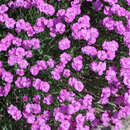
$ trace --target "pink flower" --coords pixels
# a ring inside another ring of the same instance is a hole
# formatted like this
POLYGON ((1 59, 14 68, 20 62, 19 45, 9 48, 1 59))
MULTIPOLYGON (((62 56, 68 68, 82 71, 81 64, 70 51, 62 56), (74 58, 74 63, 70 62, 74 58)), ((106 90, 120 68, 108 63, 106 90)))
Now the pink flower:
POLYGON ((18 61, 18 64, 21 69, 26 69, 29 64, 27 61, 28 60, 22 59, 18 61))
POLYGON ((97 53, 97 57, 102 61, 106 59, 107 59, 107 55, 106 51, 103 50, 99 50, 97 53))
POLYGON ((56 38, 56 34, 57 33, 53 32, 48 33, 50 34, 50 36, 54 38, 55 36, 56 38))
POLYGON ((22 98, 24 102, 27 102, 28 100, 28 96, 23 96, 22 98))
POLYGON ((24 76, 24 70, 22 69, 17 69, 16 72, 16 74, 20 76, 24 76))
POLYGON ((103 75, 103 73, 106 69, 106 62, 102 62, 96 63, 98 62, 94 61, 90 64, 90 66, 92 70, 92 71, 97 72, 98 72, 98 75, 103 75))
POLYGON ((30 114, 27 118, 27 123, 32 124, 35 122, 35 116, 32 114, 30 114))
POLYGON ((16 32, 18 33, 22 32, 20 31, 25 28, 25 23, 24 19, 19 19, 16 23, 16 32))
POLYGON ((34 32, 32 33, 37 34, 44 31, 44 27, 38 26, 39 25, 34 25, 33 28, 34 32))
POLYGON ((8 108, 8 112, 12 117, 14 120, 20 120, 22 116, 21 111, 19 111, 17 107, 11 104, 8 108))
POLYGON ((85 120, 85 118, 82 114, 78 114, 76 117, 76 123, 79 125, 83 125, 85 120))
POLYGON ((64 37, 58 44, 58 48, 61 50, 65 50, 70 48, 70 40, 69 39, 64 37))
POLYGON ((87 122, 89 119, 91 122, 95 120, 95 117, 93 109, 91 112, 91 110, 87 112, 86 113, 86 118, 87 122))
POLYGON ((46 61, 42 60, 38 60, 37 62, 37 66, 39 69, 40 70, 46 70, 47 68, 46 61))
POLYGON ((40 100, 40 95, 35 95, 32 100, 36 103, 38 103, 40 100))
POLYGON ((61 23, 57 23, 56 26, 56 32, 60 32, 58 33, 63 34, 65 31, 65 24, 61 23))
POLYGON ((102 104, 107 104, 108 100, 109 96, 110 98, 111 92, 111 91, 109 87, 105 87, 107 88, 103 88, 102 90, 100 102, 102 104))
POLYGON ((55 8, 51 5, 46 3, 41 3, 43 4, 39 4, 41 5, 37 8, 41 11, 39 12, 43 12, 47 15, 48 15, 52 16, 55 12, 55 8))
POLYGON ((56 12, 57 17, 60 17, 65 15, 65 9, 59 9, 57 13, 56 12))
POLYGON ((112 18, 108 17, 106 17, 104 18, 102 24, 103 22, 103 26, 104 26, 109 30, 114 30, 114 26, 115 22, 112 18))
POLYGON ((34 113, 35 114, 39 114, 41 112, 41 108, 40 104, 30 104, 28 103, 25 107, 25 112, 29 114, 34 113))
POLYGON ((68 130, 69 130, 70 126, 70 122, 66 120, 64 120, 60 125, 61 128, 59 129, 68 130))
POLYGON ((14 37, 13 41, 12 39, 12 44, 17 45, 15 46, 20 47, 22 42, 22 40, 20 38, 14 37))
POLYGON ((33 55, 31 50, 29 50, 25 52, 25 56, 28 58, 31 58, 33 55))
POLYGON ((51 74, 53 79, 56 80, 60 80, 61 77, 60 74, 55 71, 52 71, 51 74))
POLYGON ((113 52, 117 51, 119 47, 118 43, 114 40, 110 41, 106 41, 102 44, 102 48, 107 51, 112 52, 113 52))
POLYGON ((72 77, 70 79, 69 77, 68 84, 73 87, 79 92, 81 92, 84 88, 84 86, 82 82, 77 80, 76 78, 72 77))
POLYGON ((104 14, 110 16, 112 15, 111 8, 110 6, 105 6, 104 10, 104 14))
POLYGON ((13 75, 9 72, 3 72, 2 76, 2 80, 6 81, 8 83, 12 83, 13 81, 13 75))
POLYGON ((13 18, 8 18, 7 20, 6 18, 5 24, 7 28, 12 29, 13 29, 16 22, 15 21, 13 18))
POLYGON ((93 2, 93 6, 96 11, 100 11, 102 9, 103 5, 103 4, 100 0, 96 0, 96 2, 93 2))
POLYGON ((85 15, 83 16, 78 19, 78 24, 79 22, 80 26, 84 28, 84 27, 89 28, 90 26, 90 17, 87 15, 85 15))
POLYGON ((8 7, 4 4, 3 4, 1 5, 0 6, 0 14, 2 14, 8 11, 8 7))
POLYGON ((33 66, 30 68, 31 75, 32 74, 34 76, 38 75, 39 71, 39 69, 37 65, 33 66))
POLYGON ((16 50, 16 55, 19 57, 25 56, 25 52, 24 48, 20 47, 19 46, 16 50))
POLYGON ((40 48, 40 40, 38 38, 34 38, 31 40, 32 46, 33 44, 33 49, 37 50, 38 49, 40 48))
POLYGON ((83 91, 84 87, 83 83, 80 81, 76 81, 74 84, 74 88, 79 92, 83 91))
POLYGON ((50 68, 54 68, 54 66, 56 63, 53 59, 49 59, 47 62, 47 64, 50 68))
POLYGON ((101 122, 102 121, 104 126, 107 127, 108 127, 110 120, 109 113, 110 112, 106 111, 102 114, 101 118, 101 122))
POLYGON ((70 79, 69 77, 68 84, 73 87, 74 87, 74 85, 77 80, 76 78, 72 77, 70 79))
POLYGON ((5 13, 1 14, 0 15, 0 22, 4 22, 7 21, 8 17, 9 18, 7 14, 5 13))
POLYGON ((75 19, 76 14, 76 10, 75 9, 70 7, 71 8, 67 8, 65 15, 65 22, 70 23, 75 19))
POLYGON ((81 70, 83 66, 82 59, 83 59, 82 56, 78 56, 74 58, 72 64, 72 68, 76 70, 76 71, 80 71, 81 70))
POLYGON ((37 79, 34 79, 32 86, 37 90, 41 89, 40 88, 41 80, 39 78, 35 78, 37 79))
POLYGON ((108 70, 107 69, 105 79, 108 80, 108 83, 117 82, 118 80, 116 74, 117 76, 116 68, 114 66, 110 66, 108 70))
POLYGON ((95 47, 87 45, 87 46, 81 48, 82 53, 85 54, 89 55, 90 56, 95 57, 97 54, 97 49, 95 47))
POLYGON ((49 83, 45 81, 42 81, 40 84, 40 90, 47 93, 49 91, 50 87, 49 83))
POLYGON ((61 122, 64 120, 64 114, 60 112, 57 112, 55 115, 55 120, 61 122))
MULTIPOLYGON (((129 105, 130 105, 130 94, 129 93, 125 93, 124 98, 124 102, 129 105)), ((119 98, 118 97, 118 99, 119 99, 119 98)))
POLYGON ((50 119, 51 113, 49 111, 45 110, 42 114, 42 116, 41 114, 42 118, 46 120, 46 121, 50 119))
POLYGON ((64 76, 68 78, 70 75, 70 70, 68 69, 64 69, 63 73, 63 77, 64 76))
POLYGON ((85 108, 90 108, 92 104, 93 97, 90 95, 88 94, 84 96, 83 101, 83 106, 87 107, 85 108))
POLYGON ((48 104, 46 105, 51 105, 53 101, 53 96, 50 94, 48 95, 47 96, 43 98, 43 103, 48 104))
MULTIPOLYGON (((2 96, 7 96, 11 90, 11 85, 12 84, 9 83, 5 84, 4 89, 2 86, 2 92, 1 89, 0 87, 0 93, 3 93, 2 94, 2 96)), ((0 95, 1 95, 1 94, 0 94, 0 95)))
POLYGON ((115 56, 115 52, 111 51, 107 51, 107 59, 109 60, 113 60, 114 59, 116 55, 115 56))
POLYGON ((70 60, 71 61, 72 58, 70 54, 65 52, 61 54, 60 56, 60 60, 63 64, 67 64, 70 60))

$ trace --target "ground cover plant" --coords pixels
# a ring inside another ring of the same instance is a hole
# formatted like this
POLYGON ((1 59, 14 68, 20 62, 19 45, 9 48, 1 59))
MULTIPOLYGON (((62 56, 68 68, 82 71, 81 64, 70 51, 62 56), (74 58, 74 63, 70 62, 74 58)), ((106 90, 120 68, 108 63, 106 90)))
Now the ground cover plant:
POLYGON ((130 0, 43 0, 0 0, 0 130, 73 130, 93 130, 99 126, 104 127, 113 126, 114 130, 118 130, 122 127, 121 120, 125 119, 130 113, 130 0))

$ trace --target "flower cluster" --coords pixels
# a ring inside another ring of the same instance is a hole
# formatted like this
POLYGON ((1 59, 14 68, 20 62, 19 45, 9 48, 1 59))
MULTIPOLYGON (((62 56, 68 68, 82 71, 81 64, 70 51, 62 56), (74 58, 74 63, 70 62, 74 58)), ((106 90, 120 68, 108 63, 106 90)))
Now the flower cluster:
POLYGON ((73 87, 79 92, 83 91, 84 87, 83 83, 75 78, 73 77, 71 77, 70 79, 69 77, 68 84, 73 87))
POLYGON ((90 17, 87 15, 85 15, 81 17, 77 20, 79 21, 71 25, 73 26, 71 26, 72 34, 73 38, 76 39, 80 40, 82 39, 88 41, 88 44, 91 45, 95 43, 97 38, 98 38, 99 34, 98 30, 96 28, 92 27, 90 29, 90 17))
POLYGON ((43 92, 48 92, 50 88, 50 86, 48 82, 46 81, 42 81, 38 78, 34 79, 34 80, 32 84, 33 86, 36 90, 41 90, 43 92))
MULTIPOLYGON (((114 126, 114 130, 118 130, 122 127, 121 122, 122 119, 130 115, 130 44, 130 12, 128 7, 130 4, 130 0, 125 0, 126 4, 125 6, 120 5, 120 0, 74 0, 65 2, 61 0, 54 1, 34 0, 12 0, 5 4, 0 4, 0 25, 4 33, 0 35, 0 96, 2 99, 12 97, 17 101, 11 100, 6 102, 7 112, 14 120, 26 119, 26 123, 31 125, 30 130, 52 130, 56 128, 58 130, 88 130, 93 129, 99 125, 107 127, 112 123, 114 126), (26 18, 16 17, 11 17, 10 13, 17 11, 17 8, 22 14, 21 9, 28 11, 30 16, 26 18), (32 25, 31 21, 34 18, 30 15, 36 11, 32 9, 37 9, 36 13, 38 16, 32 25), (128 52, 124 48, 129 49, 129 55, 125 54, 128 52), (105 108, 108 104, 109 108, 105 108), (22 102, 22 105, 18 105, 22 102)), ((5 107, 2 106, 2 111, 5 111, 5 107)))

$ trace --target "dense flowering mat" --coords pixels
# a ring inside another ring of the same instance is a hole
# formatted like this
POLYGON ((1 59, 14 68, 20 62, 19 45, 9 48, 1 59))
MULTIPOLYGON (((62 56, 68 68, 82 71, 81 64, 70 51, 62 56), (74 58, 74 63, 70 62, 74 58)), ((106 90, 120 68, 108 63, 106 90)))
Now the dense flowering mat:
POLYGON ((112 125, 114 130, 118 130, 122 127, 121 120, 130 115, 130 0, 43 0, 0 0, 0 130, 82 130, 93 130, 98 126, 108 127, 112 125))

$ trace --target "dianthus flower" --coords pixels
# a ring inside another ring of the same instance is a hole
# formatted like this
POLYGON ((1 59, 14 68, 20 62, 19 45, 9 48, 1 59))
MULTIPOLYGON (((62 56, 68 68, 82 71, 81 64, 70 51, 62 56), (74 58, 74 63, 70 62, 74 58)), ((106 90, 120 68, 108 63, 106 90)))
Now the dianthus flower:
POLYGON ((47 96, 43 98, 43 103, 48 104, 46 105, 51 105, 53 101, 53 96, 50 94, 48 95, 47 96))
POLYGON ((98 72, 98 75, 103 75, 103 73, 106 69, 106 62, 102 62, 96 63, 98 62, 95 61, 91 62, 90 66, 92 71, 97 72, 98 72))
POLYGON ((103 5, 103 3, 99 0, 95 0, 97 1, 93 2, 93 6, 96 11, 100 11, 102 9, 103 5))
POLYGON ((25 110, 24 111, 28 113, 40 114, 39 113, 41 112, 41 108, 40 104, 28 104, 25 106, 25 110))
POLYGON ((113 52, 117 51, 119 47, 118 43, 114 40, 110 41, 106 41, 102 44, 102 48, 107 51, 113 52))
POLYGON ((90 56, 95 57, 97 54, 97 49, 95 47, 87 45, 87 46, 82 47, 81 49, 82 53, 87 55, 90 56))
POLYGON ((35 66, 31 66, 30 71, 33 76, 37 76, 39 72, 40 69, 39 68, 37 65, 33 65, 35 66))
POLYGON ((3 80, 8 83, 12 83, 13 81, 13 74, 12 76, 11 72, 3 72, 2 76, 2 80, 3 80))
POLYGON ((108 124, 110 121, 109 113, 110 112, 106 111, 102 114, 101 118, 101 122, 102 121, 104 126, 107 127, 108 127, 109 124, 108 124))
POLYGON ((68 69, 64 69, 63 73, 63 77, 64 76, 68 78, 70 75, 70 70, 68 69))
POLYGON ((109 87, 105 87, 107 88, 103 88, 102 91, 100 102, 102 104, 107 104, 108 100, 109 96, 110 98, 111 92, 109 87))
POLYGON ((66 64, 70 61, 71 61, 72 58, 70 54, 69 53, 63 52, 60 56, 60 61, 65 64, 66 64))
POLYGON ((102 61, 106 59, 107 59, 107 55, 106 51, 103 50, 99 50, 97 53, 97 57, 102 61))
POLYGON ((71 44, 69 43, 71 43, 69 39, 64 37, 60 42, 59 40, 58 47, 60 50, 65 50, 70 48, 71 44))
POLYGON ((65 31, 65 24, 61 23, 57 23, 56 26, 56 32, 60 32, 58 33, 63 34, 65 31))
POLYGON ((20 109, 19 111, 17 107, 11 104, 8 108, 8 112, 12 117, 14 120, 20 120, 22 116, 20 109))
POLYGON ((82 56, 78 56, 74 58, 73 59, 72 64, 72 68, 76 70, 76 71, 80 71, 83 67, 82 58, 83 60, 82 56))

